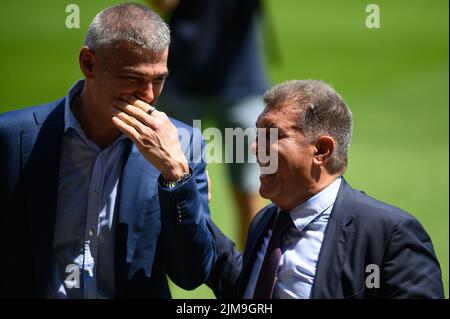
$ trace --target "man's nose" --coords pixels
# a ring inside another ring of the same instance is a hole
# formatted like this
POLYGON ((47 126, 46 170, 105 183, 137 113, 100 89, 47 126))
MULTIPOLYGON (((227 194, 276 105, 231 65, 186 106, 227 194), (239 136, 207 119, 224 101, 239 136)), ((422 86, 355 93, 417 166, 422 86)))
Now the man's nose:
POLYGON ((152 104, 154 100, 154 97, 153 86, 151 82, 141 86, 137 92, 135 93, 136 97, 149 104, 152 104))

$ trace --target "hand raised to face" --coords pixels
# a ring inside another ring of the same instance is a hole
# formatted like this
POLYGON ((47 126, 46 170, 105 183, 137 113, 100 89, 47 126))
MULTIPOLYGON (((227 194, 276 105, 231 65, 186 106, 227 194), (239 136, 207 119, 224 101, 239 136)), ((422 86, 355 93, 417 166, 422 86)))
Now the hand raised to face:
POLYGON ((179 140, 177 130, 165 113, 156 110, 150 105, 132 96, 123 96, 122 100, 114 100, 111 110, 113 114, 112 121, 115 126, 133 141, 143 156, 154 166, 159 170, 166 181, 175 181, 182 177, 184 174, 189 172, 189 168, 186 157, 183 153, 179 140))

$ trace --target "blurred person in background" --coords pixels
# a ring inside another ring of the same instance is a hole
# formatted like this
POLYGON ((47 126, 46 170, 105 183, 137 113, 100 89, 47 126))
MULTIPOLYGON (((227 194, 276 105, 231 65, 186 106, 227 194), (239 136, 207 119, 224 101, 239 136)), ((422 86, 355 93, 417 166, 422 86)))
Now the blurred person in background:
MULTIPOLYGON (((263 16, 263 6, 260 0, 150 0, 149 2, 158 10, 169 16, 168 21, 171 32, 172 40, 168 62, 170 74, 166 82, 166 88, 158 102, 161 109, 180 120, 190 124, 196 119, 212 118, 223 134, 227 128, 253 129, 256 118, 263 108, 261 96, 269 86, 263 61, 261 41, 263 16)), ((255 135, 250 134, 244 148, 244 163, 237 163, 236 159, 227 166, 231 179, 232 193, 238 208, 240 225, 239 246, 243 247, 249 224, 253 216, 262 207, 263 202, 258 193, 258 182, 259 170, 256 163, 248 163, 248 148, 255 135)), ((225 146, 225 152, 236 155, 236 142, 225 146)))

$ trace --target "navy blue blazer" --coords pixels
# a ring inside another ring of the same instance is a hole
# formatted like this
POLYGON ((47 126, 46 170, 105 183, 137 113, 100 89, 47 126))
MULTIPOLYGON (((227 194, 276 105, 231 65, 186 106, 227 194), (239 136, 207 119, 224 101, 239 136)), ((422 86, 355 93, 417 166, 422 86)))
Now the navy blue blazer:
MULTIPOLYGON (((208 190, 204 159, 195 163, 192 156, 189 163, 194 175, 185 183, 170 190, 160 187, 158 181, 160 172, 145 160, 132 142, 128 139, 127 154, 119 185, 118 214, 116 221, 115 260, 116 298, 170 298, 166 274, 178 285, 185 289, 194 289, 207 279, 216 259, 216 249, 210 224, 207 198, 208 190), (183 217, 180 223, 179 214, 183 217)), ((6 113, 0 116, 0 241, 2 245, 0 268, 0 298, 44 298, 49 275, 55 222, 57 187, 61 144, 64 126, 64 99, 49 104, 6 113)), ((189 130, 191 140, 182 144, 184 150, 192 144, 194 137, 202 141, 201 132, 173 119, 175 127, 189 130)))
MULTIPOLYGON (((331 298, 335 299, 348 298, 354 299, 371 298, 444 298, 444 294, 440 266, 434 252, 431 240, 421 225, 414 217, 399 209, 376 200, 359 191, 353 189, 343 180, 329 219, 320 253, 311 294, 311 298, 327 299, 331 298), (379 288, 370 288, 366 286, 366 279, 372 282, 368 276, 376 273, 365 268, 371 264, 378 266, 380 275, 379 288)), ((212 274, 207 283, 219 298, 242 298, 246 288, 253 265, 265 234, 272 225, 278 209, 272 203, 256 215, 250 226, 246 245, 243 255, 236 249, 233 243, 213 224, 218 252, 218 259, 212 274)))

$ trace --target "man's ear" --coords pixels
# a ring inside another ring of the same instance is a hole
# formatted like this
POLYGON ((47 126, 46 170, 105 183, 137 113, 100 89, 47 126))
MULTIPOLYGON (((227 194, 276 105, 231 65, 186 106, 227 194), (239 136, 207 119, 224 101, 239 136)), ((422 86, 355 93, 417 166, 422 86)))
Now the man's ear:
POLYGON ((315 145, 314 157, 313 160, 316 165, 322 165, 326 160, 330 158, 336 146, 336 142, 335 141, 332 137, 328 136, 320 136, 315 145))
POLYGON ((90 79, 95 78, 95 74, 98 68, 98 58, 90 48, 86 46, 83 46, 80 51, 79 58, 79 62, 81 71, 86 79, 90 79))

